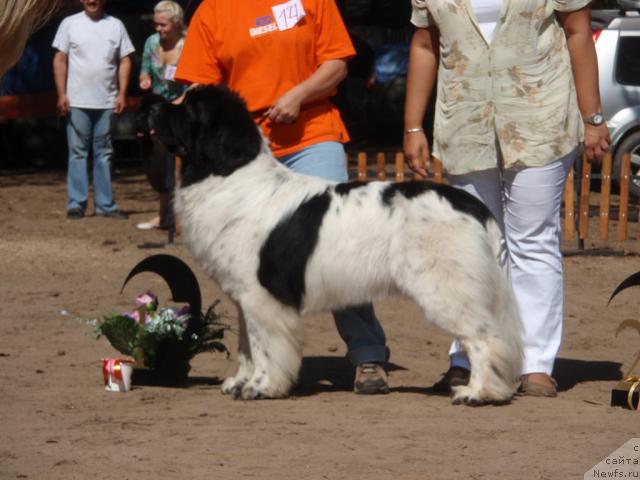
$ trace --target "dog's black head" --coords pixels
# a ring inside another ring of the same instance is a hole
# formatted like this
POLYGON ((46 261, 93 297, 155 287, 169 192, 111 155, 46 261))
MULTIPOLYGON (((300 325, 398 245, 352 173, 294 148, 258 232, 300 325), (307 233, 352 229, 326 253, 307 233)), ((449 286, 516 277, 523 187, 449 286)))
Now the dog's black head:
POLYGON ((136 136, 143 139, 148 139, 150 135, 149 117, 151 109, 154 104, 162 103, 166 100, 162 96, 152 93, 147 93, 142 98, 134 117, 136 136))
POLYGON ((151 122, 156 135, 166 145, 169 150, 182 157, 184 168, 182 186, 193 184, 211 175, 226 176, 247 164, 260 153, 262 138, 252 116, 248 111, 242 99, 226 87, 219 86, 200 86, 189 90, 183 103, 176 105, 167 103, 157 104, 151 107, 151 122))

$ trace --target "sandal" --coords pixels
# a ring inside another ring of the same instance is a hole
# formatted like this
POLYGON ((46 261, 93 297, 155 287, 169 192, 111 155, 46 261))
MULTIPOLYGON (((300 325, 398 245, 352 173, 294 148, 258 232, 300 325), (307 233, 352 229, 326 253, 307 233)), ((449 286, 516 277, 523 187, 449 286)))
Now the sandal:
POLYGON ((518 390, 518 394, 524 396, 553 397, 557 397, 557 381, 545 373, 537 372, 535 373, 527 374, 521 376, 521 384, 518 390), (546 377, 552 385, 550 385, 530 380, 532 375, 540 375, 546 377))

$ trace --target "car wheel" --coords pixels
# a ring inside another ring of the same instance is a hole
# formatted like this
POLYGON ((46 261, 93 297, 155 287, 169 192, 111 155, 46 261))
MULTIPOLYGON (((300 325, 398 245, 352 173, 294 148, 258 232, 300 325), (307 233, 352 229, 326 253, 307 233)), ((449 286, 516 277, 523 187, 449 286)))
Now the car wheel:
POLYGON ((640 131, 636 131, 625 138, 620 144, 616 150, 613 167, 614 177, 619 186, 620 183, 623 154, 627 153, 631 154, 631 178, 629 188, 630 194, 636 197, 640 197, 640 131))

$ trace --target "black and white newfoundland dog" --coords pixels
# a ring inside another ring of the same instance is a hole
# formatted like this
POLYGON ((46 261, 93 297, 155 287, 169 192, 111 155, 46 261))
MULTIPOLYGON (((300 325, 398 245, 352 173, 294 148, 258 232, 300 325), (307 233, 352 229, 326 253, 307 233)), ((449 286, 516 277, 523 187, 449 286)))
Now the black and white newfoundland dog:
POLYGON ((426 318, 459 339, 468 354, 472 367, 469 385, 454 388, 453 403, 477 404, 509 402, 522 363, 521 324, 516 302, 498 261, 501 239, 500 229, 486 207, 472 196, 454 187, 426 182, 405 182, 335 183, 294 173, 277 162, 241 98, 223 86, 209 86, 192 88, 181 105, 159 104, 152 108, 151 118, 156 134, 170 150, 183 157, 183 178, 175 193, 175 210, 182 224, 184 238, 197 262, 240 307, 239 368, 236 375, 223 381, 222 392, 244 399, 275 398, 287 396, 301 364, 304 314, 331 310, 376 300, 391 294, 404 294, 417 301, 426 318))

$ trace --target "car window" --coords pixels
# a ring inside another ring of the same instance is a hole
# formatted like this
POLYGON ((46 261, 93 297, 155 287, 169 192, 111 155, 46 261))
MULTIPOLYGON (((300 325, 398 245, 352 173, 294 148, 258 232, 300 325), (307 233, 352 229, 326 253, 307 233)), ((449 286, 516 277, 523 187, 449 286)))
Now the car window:
POLYGON ((625 85, 640 85, 640 63, 638 60, 638 53, 640 50, 640 36, 620 36, 619 43, 618 54, 616 68, 616 79, 618 83, 625 85))

